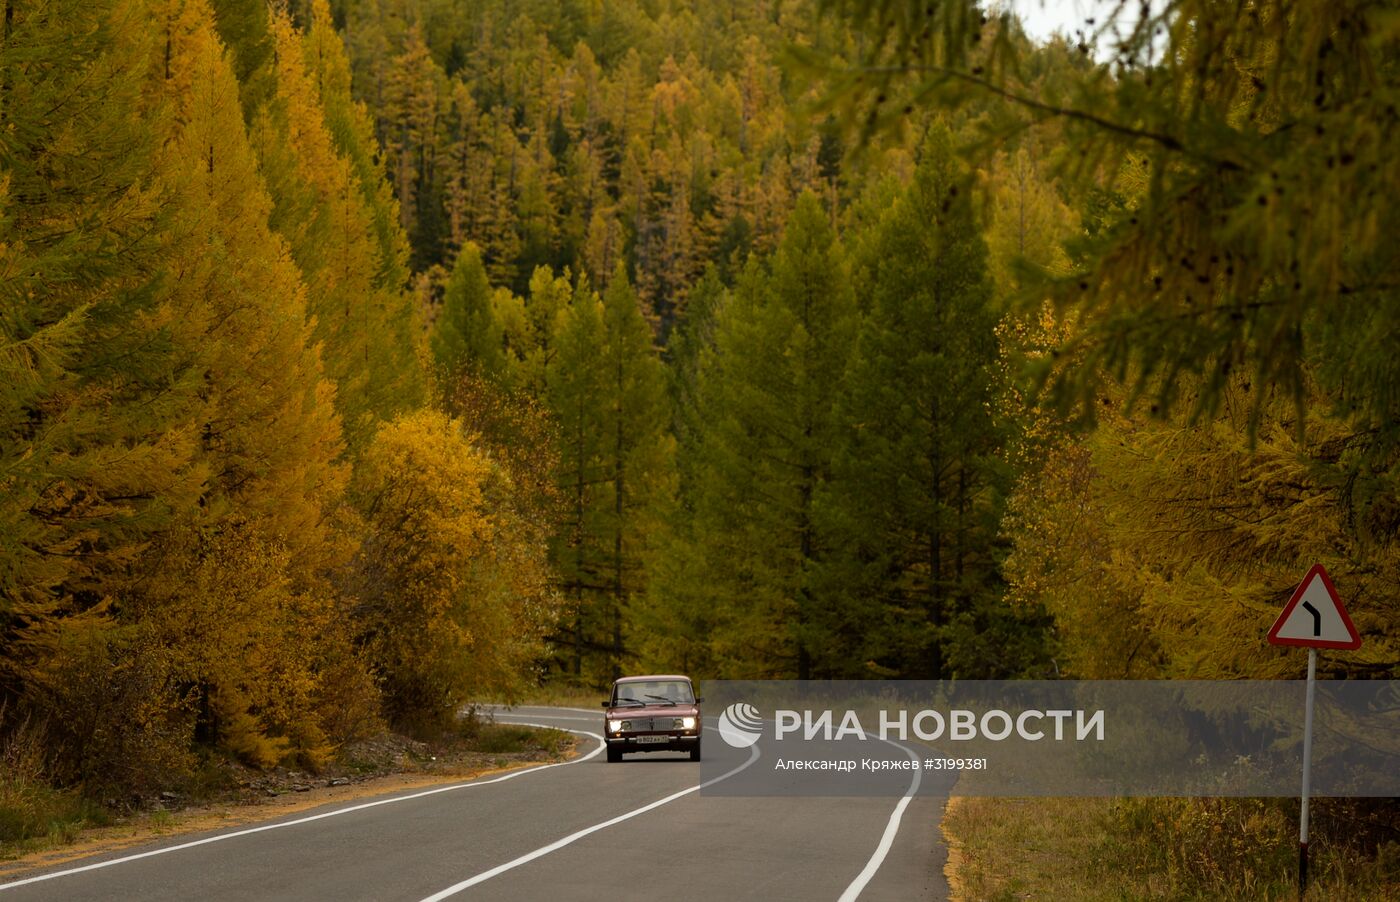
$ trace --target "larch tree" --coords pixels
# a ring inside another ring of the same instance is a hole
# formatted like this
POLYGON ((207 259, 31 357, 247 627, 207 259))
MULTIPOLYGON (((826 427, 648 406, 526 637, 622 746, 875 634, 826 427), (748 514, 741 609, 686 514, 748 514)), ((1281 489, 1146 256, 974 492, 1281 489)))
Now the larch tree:
MULTIPOLYGON (((146 544, 195 507, 209 473, 197 455, 199 425, 194 414, 203 385, 192 327, 161 290, 159 226, 164 197, 147 178, 162 111, 144 102, 143 88, 158 57, 152 34, 141 27, 142 5, 129 2, 72 2, 39 7, 7 5, 0 54, 0 644, 0 697, 10 700, 35 688, 36 671, 81 635, 92 649, 108 641, 112 602, 132 578, 146 544)), ((108 666, 124 652, 113 646, 108 666)), ((61 663, 46 671, 61 676, 61 663)), ((119 696, 119 680, 107 684, 119 696)))
POLYGON ((196 332, 204 388, 200 394, 198 454, 208 471, 197 514, 181 521, 182 534, 169 536, 128 606, 171 647, 177 649, 181 678, 199 687, 207 716, 227 746, 266 767, 290 750, 314 765, 330 750, 315 711, 317 676, 333 616, 325 573, 349 558, 346 543, 331 525, 348 473, 338 459, 342 450, 333 386, 324 378, 304 305, 305 290, 283 240, 267 226, 272 207, 245 132, 238 87, 204 0, 175 0, 167 5, 164 65, 153 92, 170 107, 170 128, 154 161, 154 172, 171 194, 162 243, 171 305, 196 332), (190 594, 191 582, 205 588, 190 594))
POLYGON ((430 343, 441 389, 448 396, 462 376, 468 374, 490 381, 499 381, 504 378, 506 362, 502 329, 497 320, 492 301, 493 292, 477 246, 469 242, 462 247, 444 290, 442 306, 433 325, 430 343))
POLYGON ((570 285, 569 273, 557 277, 546 267, 538 267, 532 275, 525 298, 504 297, 498 307, 508 347, 508 371, 510 386, 537 400, 546 397, 553 378, 552 373, 559 350, 556 335, 560 322, 560 315, 576 297, 585 297, 591 294, 584 279, 576 286, 570 285))
POLYGON ((1363 0, 1318 4, 1270 2, 1223 8, 1209 0, 1173 0, 1140 15, 1132 4, 1118 5, 1093 21, 1079 55, 1103 54, 1110 65, 1059 66, 1053 91, 1041 97, 1021 79, 1031 47, 1018 39, 1008 13, 992 22, 972 0, 937 0, 906 16, 895 0, 826 0, 867 38, 857 59, 833 84, 833 99, 869 135, 903 117, 891 98, 905 95, 950 109, 1003 101, 1015 115, 984 116, 989 145, 1025 128, 1028 120, 1062 130, 1063 141, 1076 149, 1059 168, 1067 187, 1086 200, 1119 194, 1104 220, 1073 248, 1073 272, 1047 274, 1041 285, 1084 319, 1058 354, 1039 363, 1042 380, 1057 404, 1091 423, 1107 385, 1126 383, 1125 405, 1140 403, 1158 417, 1206 418, 1218 411, 1234 373, 1248 371, 1258 407, 1247 431, 1260 424, 1269 388, 1285 393, 1296 406, 1295 427, 1305 431, 1308 410, 1349 416, 1370 452, 1353 460, 1390 470, 1400 438, 1400 363, 1387 344, 1400 318, 1395 241, 1398 168, 1389 164, 1399 121, 1393 112, 1400 86, 1388 61, 1396 31, 1387 11, 1363 0))
MULTIPOLYGON (((307 68, 316 81, 327 127, 338 151, 350 161, 372 218, 379 251, 376 287, 387 292, 401 291, 409 281, 409 238, 399 223, 399 204, 388 178, 382 151, 374 133, 372 117, 363 103, 352 96, 350 66, 341 37, 335 32, 331 12, 325 0, 314 0, 311 6, 311 20, 304 37, 307 68)), ((411 341, 414 337, 406 320, 396 334, 397 338, 411 341)))
POLYGON ((403 230, 415 238, 417 246, 435 251, 440 240, 441 211, 434 209, 435 198, 430 190, 436 164, 436 136, 440 111, 439 87, 440 71, 432 60, 420 28, 414 26, 409 29, 403 51, 387 68, 379 112, 383 120, 388 164, 399 205, 403 230))
POLYGON ((338 150, 325 122, 318 88, 307 65, 301 36, 286 16, 274 16, 273 31, 276 42, 276 98, 256 117, 252 134, 275 204, 271 223, 286 237, 308 287, 308 303, 327 368, 337 387, 337 403, 351 451, 356 450, 371 430, 374 418, 384 419, 421 401, 422 379, 414 346, 419 332, 411 297, 399 287, 381 283, 384 264, 371 210, 351 161, 338 150))

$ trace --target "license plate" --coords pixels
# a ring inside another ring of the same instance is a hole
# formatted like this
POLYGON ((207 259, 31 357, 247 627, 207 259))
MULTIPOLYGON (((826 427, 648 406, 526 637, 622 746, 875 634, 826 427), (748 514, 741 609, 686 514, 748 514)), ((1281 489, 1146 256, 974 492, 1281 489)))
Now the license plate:
POLYGON ((635 741, 639 744, 663 744, 670 741, 670 737, 663 735, 644 735, 636 737, 635 741))

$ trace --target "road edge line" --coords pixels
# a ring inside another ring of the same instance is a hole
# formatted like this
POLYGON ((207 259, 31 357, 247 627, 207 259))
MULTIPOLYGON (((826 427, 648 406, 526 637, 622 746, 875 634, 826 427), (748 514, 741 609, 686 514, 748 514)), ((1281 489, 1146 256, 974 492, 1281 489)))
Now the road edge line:
POLYGON ((584 762, 601 753, 606 745, 602 736, 588 731, 567 729, 545 724, 521 723, 515 725, 554 729, 586 736, 597 741, 598 746, 586 754, 566 761, 536 766, 514 771, 497 777, 451 784, 405 795, 358 804, 315 815, 218 834, 201 839, 67 869, 58 870, 15 881, 0 884, 0 892, 10 889, 70 875, 102 869, 125 863, 248 835, 302 824, 376 807, 457 790, 499 783, 531 773, 584 762))
MULTIPOLYGON (((880 868, 892 847, 899 830, 904 812, 917 792, 921 782, 921 774, 916 765, 909 789, 896 805, 889 818, 881 839, 874 852, 861 871, 838 898, 838 902, 854 902, 861 894, 880 868)), ((919 759, 918 753, 906 747, 887 740, 883 740, 903 750, 917 763, 919 759)))

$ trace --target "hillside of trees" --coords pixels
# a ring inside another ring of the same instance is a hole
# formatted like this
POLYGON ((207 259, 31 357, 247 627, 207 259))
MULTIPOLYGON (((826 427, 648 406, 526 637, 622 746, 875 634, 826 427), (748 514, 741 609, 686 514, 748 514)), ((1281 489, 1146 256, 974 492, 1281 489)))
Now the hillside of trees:
POLYGON ((315 768, 357 736, 437 729, 473 698, 512 698, 543 683, 593 687, 629 670, 685 671, 699 678, 1298 677, 1304 658, 1265 646, 1263 633, 1311 562, 1327 565, 1367 643, 1322 662, 1330 675, 1393 677, 1400 655, 1400 375, 1394 147, 1397 26, 1364 3, 1227 5, 1190 0, 1132 24, 1103 64, 1073 37, 1042 43, 971 4, 661 0, 47 0, 6 6, 0 49, 0 735, 41 727, 49 780, 105 798, 149 794, 208 754, 315 768))

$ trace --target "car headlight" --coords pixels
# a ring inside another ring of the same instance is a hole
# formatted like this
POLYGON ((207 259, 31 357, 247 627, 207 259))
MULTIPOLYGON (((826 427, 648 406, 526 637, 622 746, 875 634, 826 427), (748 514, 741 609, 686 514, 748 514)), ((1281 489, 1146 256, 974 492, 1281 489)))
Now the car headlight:
POLYGON ((608 720, 608 730, 612 733, 621 733, 627 722, 620 720, 608 720))
POLYGON ((685 717, 681 719, 681 725, 683 729, 690 730, 695 728, 696 724, 696 717, 685 717))

